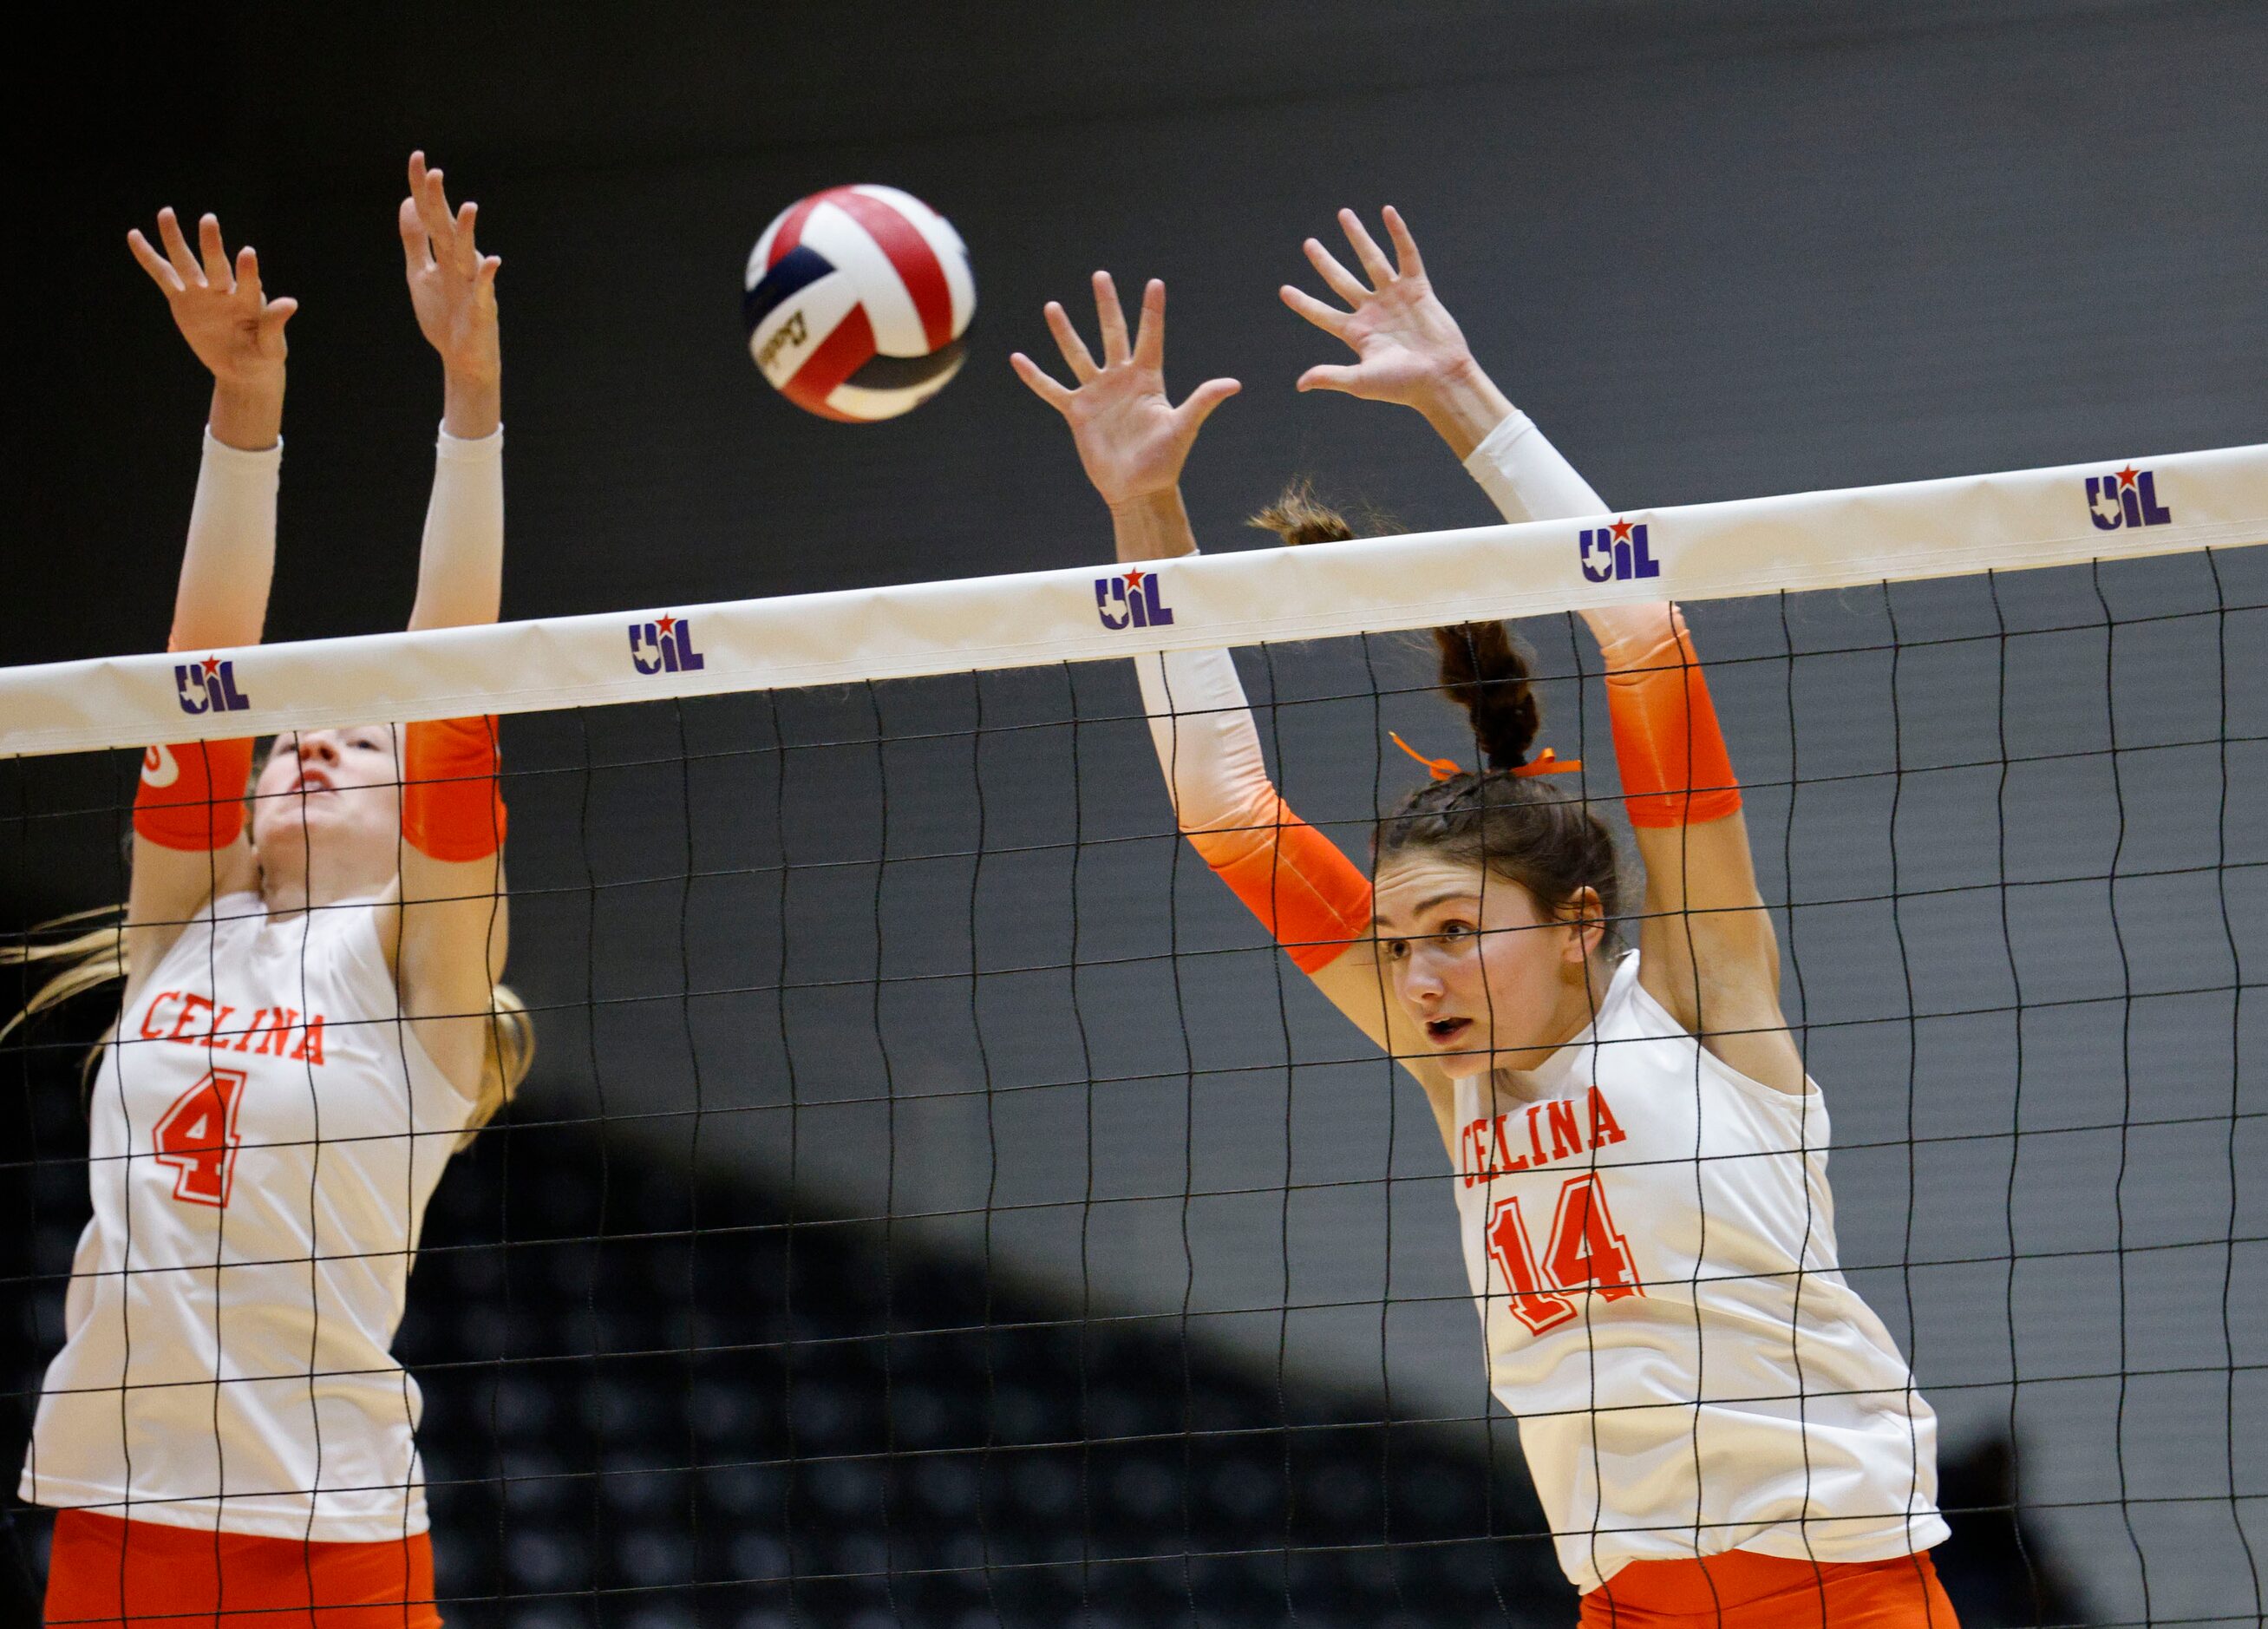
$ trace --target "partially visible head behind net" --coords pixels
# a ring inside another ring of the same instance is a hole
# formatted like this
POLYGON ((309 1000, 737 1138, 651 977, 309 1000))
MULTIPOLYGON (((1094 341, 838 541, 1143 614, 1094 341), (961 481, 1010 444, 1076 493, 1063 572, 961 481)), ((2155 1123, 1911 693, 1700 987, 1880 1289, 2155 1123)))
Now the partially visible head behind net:
MULTIPOLYGON (((1546 913, 1559 914, 1587 888, 1594 892, 1612 943, 1623 905, 1619 860, 1613 833, 1583 803, 1569 798, 1542 779, 1512 773, 1527 763, 1543 719, 1532 686, 1530 654, 1501 623, 1476 623, 1434 629, 1442 691, 1465 709, 1482 767, 1430 782, 1414 791, 1375 828, 1374 851, 1381 866, 1395 855, 1427 854, 1480 867, 1521 885, 1546 913)), ((1293 544, 1350 540, 1357 534, 1343 516, 1317 499, 1310 485, 1300 481, 1248 522, 1293 544)), ((1396 529, 1373 514, 1374 532, 1396 529)))

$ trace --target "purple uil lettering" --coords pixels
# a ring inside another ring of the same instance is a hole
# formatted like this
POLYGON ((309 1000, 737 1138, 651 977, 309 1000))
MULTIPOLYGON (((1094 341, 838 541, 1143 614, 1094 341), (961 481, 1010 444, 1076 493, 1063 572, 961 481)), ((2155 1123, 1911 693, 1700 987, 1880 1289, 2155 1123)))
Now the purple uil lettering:
POLYGON ((2108 475, 2088 477, 2085 483, 2090 519, 2096 529, 2106 530, 2168 524, 2173 520, 2169 507, 2159 504, 2155 491, 2154 472, 2138 468, 2131 464, 2108 475))
POLYGON ((1134 567, 1122 576, 1095 579, 1094 587, 1098 615, 1104 628, 1114 630, 1169 625, 1175 620, 1173 611, 1164 604, 1159 575, 1134 567))

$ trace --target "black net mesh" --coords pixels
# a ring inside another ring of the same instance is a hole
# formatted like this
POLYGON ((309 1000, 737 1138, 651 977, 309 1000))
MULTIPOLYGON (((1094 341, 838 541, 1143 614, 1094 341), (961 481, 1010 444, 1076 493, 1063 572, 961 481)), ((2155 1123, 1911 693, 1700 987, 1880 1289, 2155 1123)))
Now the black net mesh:
MULTIPOLYGON (((1107 664, 675 701, 506 719, 514 984, 534 1009, 540 1060, 517 1104, 452 1167, 431 1207, 397 1352, 419 1381, 441 1608, 461 1625, 1565 1622, 1572 1611, 1507 1416, 1489 1399, 1437 1131, 1418 1093, 1318 998, 1175 835, 1129 673, 1107 664)), ((1785 1005, 1834 1115, 1833 1169, 1845 1273, 1889 1326, 1943 1420, 1944 1579, 1967 1623, 2256 1621, 2268 1511, 2268 1267, 2258 998, 2268 771, 2268 575, 2240 552, 1690 608, 1743 784, 1757 865, 1786 955, 1785 1005)), ((1392 634, 1240 652, 1262 733, 1289 801, 1353 852, 1419 773, 1386 738, 1469 759, 1418 643, 1392 634)), ((81 1058, 115 1010, 99 993, 25 1030, 7 1056, 5 1449, 20 1449, 63 1325, 72 1249, 88 1211, 81 1058)), ((122 897, 132 766, 120 754, 0 764, 10 931, 122 897)), ((1545 734, 1613 820, 1617 789, 1593 647, 1565 621, 1523 625, 1537 652, 1545 734)), ((47 1515, 18 1506, 13 1552, 27 1600, 42 1573, 47 1515)))

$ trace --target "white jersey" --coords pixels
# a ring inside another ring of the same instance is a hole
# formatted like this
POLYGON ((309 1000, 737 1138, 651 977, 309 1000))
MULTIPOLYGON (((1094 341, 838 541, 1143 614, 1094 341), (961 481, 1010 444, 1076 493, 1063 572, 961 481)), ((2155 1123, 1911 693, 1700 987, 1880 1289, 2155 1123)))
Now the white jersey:
POLYGON ((1482 1316, 1492 1392, 1519 1420, 1521 1442, 1565 1570, 1580 1590, 1596 1588, 1633 1560, 1686 1559, 1735 1549, 1826 1562, 1886 1559, 1938 1544, 1949 1531, 1935 1507, 1935 1419, 1886 1328, 1840 1275, 1826 1170, 1829 1122, 1820 1093, 1782 1094, 1746 1078, 1712 1057, 1639 986, 1635 953, 1621 960, 1590 1028, 1526 1078, 1535 1095, 1484 1104, 1485 1074, 1457 1082, 1456 1195, 1468 1272, 1482 1316))
POLYGON ((78 1243, 66 1302, 66 1345, 48 1368, 19 1489, 26 1500, 166 1523, 317 1541, 386 1541, 428 1527, 414 1434, 421 1406, 417 1386, 390 1355, 424 1209, 474 1107, 433 1064, 404 1021, 366 900, 272 921, 256 894, 221 897, 189 924, 122 1017, 92 1089, 89 1170, 93 1214, 78 1243))

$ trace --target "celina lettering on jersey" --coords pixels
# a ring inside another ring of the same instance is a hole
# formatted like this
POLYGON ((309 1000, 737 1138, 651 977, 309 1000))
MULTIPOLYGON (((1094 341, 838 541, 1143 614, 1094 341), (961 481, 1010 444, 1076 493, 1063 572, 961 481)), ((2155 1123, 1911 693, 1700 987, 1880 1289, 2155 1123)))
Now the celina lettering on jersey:
POLYGON ((2154 472, 2130 465, 2105 475, 2086 477, 2085 485, 2090 519, 2096 529, 2108 530, 2167 524, 2173 519, 2169 507, 2160 505, 2155 492, 2154 472))
POLYGON ((1476 1118, 1463 1126, 1459 1141, 1459 1166, 1462 1183, 1468 1189, 1495 1176, 1538 1168, 1624 1140, 1626 1137, 1602 1090, 1593 1086, 1582 1100, 1555 1099, 1529 1105, 1525 1110, 1476 1118))
POLYGON ((1648 523, 1631 523, 1620 517, 1611 526, 1583 529, 1579 535, 1579 558, 1585 579, 1596 583, 1647 579, 1660 576, 1660 568, 1650 554, 1648 523))
POLYGON ((698 671, 705 667, 705 658, 695 649, 689 619, 666 615, 652 622, 629 624, 629 641, 634 666, 639 673, 647 674, 698 671))
POLYGON ((184 713, 195 715, 247 710, 250 700, 237 689, 232 661, 209 656, 199 662, 174 665, 178 704, 184 713))
POLYGON ((303 1018, 297 1009, 285 1005, 256 1007, 247 1019, 235 1006, 221 1005, 194 992, 169 990, 159 992, 149 1004, 138 1028, 140 1038, 205 1049, 214 1053, 267 1055, 321 1066, 326 1063, 323 1041, 326 1019, 320 1012, 303 1018))
POLYGON ((1094 590, 1099 619, 1107 630, 1170 625, 1174 621, 1174 612, 1162 602, 1159 575, 1136 567, 1123 574, 1094 579, 1094 590))

